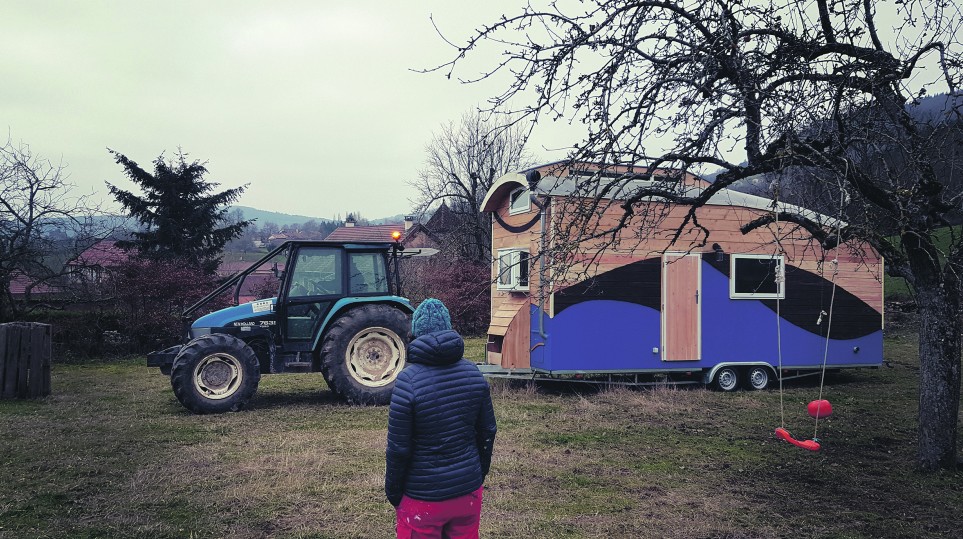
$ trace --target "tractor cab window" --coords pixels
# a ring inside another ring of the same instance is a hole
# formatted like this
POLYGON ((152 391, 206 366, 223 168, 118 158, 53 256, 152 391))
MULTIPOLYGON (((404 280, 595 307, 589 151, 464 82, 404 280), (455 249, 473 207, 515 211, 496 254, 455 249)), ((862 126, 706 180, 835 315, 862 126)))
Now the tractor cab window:
POLYGON ((303 247, 297 253, 296 258, 292 261, 293 265, 288 292, 288 301, 285 307, 286 318, 284 327, 285 338, 291 341, 309 341, 313 339, 324 317, 338 296, 343 296, 344 287, 343 274, 343 265, 344 255, 341 249, 325 247, 303 247))
POLYGON ((350 295, 363 294, 388 294, 388 282, 385 265, 385 257, 380 253, 349 253, 349 281, 350 295))
POLYGON ((294 265, 289 292, 289 298, 312 296, 343 295, 343 287, 341 275, 342 259, 342 251, 338 249, 317 247, 307 247, 300 250, 294 265))

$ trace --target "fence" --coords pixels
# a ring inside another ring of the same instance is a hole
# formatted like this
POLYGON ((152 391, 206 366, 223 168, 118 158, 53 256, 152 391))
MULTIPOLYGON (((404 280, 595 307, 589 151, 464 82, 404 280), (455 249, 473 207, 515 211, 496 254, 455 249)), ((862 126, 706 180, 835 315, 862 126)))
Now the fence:
POLYGON ((15 323, 0 324, 0 399, 21 398, 32 398, 50 395, 51 343, 51 326, 46 324, 13 322, 15 323))

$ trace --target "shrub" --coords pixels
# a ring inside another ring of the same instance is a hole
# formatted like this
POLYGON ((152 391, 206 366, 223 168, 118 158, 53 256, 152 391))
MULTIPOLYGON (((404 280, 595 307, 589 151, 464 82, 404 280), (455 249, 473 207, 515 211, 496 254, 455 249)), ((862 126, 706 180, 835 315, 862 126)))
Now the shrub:
MULTIPOLYGON (((141 258, 133 258, 113 272, 112 282, 117 300, 117 308, 122 316, 121 338, 125 340, 132 352, 145 352, 162 348, 179 343, 184 335, 185 321, 181 319, 181 312, 217 287, 216 277, 188 264, 175 260, 152 260, 141 258)), ((228 299, 226 295, 207 306, 211 310, 227 306, 228 299)))
POLYGON ((472 336, 485 334, 490 319, 490 301, 491 271, 488 265, 456 258, 445 258, 436 256, 425 260, 408 260, 403 267, 403 291, 415 306, 428 297, 438 298, 448 307, 454 328, 464 335, 472 336))

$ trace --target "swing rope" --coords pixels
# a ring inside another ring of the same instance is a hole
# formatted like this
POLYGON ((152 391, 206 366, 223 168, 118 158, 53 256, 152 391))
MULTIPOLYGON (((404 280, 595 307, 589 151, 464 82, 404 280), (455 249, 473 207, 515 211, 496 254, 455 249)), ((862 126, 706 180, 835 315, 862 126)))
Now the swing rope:
MULTIPOLYGON (((781 427, 785 429, 784 395, 783 391, 781 329, 781 299, 778 293, 776 299, 777 350, 778 364, 779 370, 776 377, 779 383, 780 409, 780 415, 781 427)), ((777 184, 775 191, 775 196, 773 208, 775 212, 776 238, 777 251, 784 253, 780 239, 781 235, 779 219, 778 203, 779 197, 779 185, 777 184)))
MULTIPOLYGON (((822 365, 820 380, 818 397, 817 412, 814 417, 815 420, 813 440, 817 439, 819 420, 821 416, 820 407, 823 400, 823 393, 833 316, 833 309, 837 285, 837 278, 839 271, 839 262, 838 260, 842 218, 845 201, 845 190, 844 185, 840 182, 840 198, 839 211, 836 221, 836 247, 835 245, 836 255, 832 261, 833 267, 832 282, 829 309, 827 317, 826 337, 824 347, 824 355, 822 365)), ((847 160, 846 164, 847 170, 849 165, 847 160)))
MULTIPOLYGON (((845 199, 845 187, 840 183, 840 197, 839 213, 835 223, 837 244, 834 248, 837 252, 833 260, 833 272, 831 282, 831 292, 824 345, 824 353, 821 368, 818 396, 814 417, 814 433, 811 442, 807 441, 801 442, 794 440, 785 428, 784 393, 782 371, 781 319, 781 296, 777 295, 776 301, 777 343, 777 354, 779 370, 777 377, 779 381, 780 409, 780 415, 781 427, 776 430, 776 434, 788 442, 807 449, 816 450, 820 448, 818 441, 818 434, 819 420, 822 415, 823 394, 831 331, 834 304, 839 268, 838 260, 839 238, 841 231, 842 216, 845 199)), ((785 250, 781 242, 781 229, 779 219, 779 196, 780 190, 777 182, 773 204, 773 209, 775 214, 776 252, 785 255, 785 250)), ((784 274, 776 276, 777 282, 781 282, 785 278, 784 274)), ((817 325, 821 323, 823 313, 821 310, 817 325)))

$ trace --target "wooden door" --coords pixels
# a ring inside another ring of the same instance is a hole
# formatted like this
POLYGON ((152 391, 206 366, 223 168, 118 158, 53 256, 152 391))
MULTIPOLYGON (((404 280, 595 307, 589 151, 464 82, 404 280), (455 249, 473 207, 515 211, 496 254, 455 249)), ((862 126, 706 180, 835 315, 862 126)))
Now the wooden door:
POLYGON ((662 315, 662 357, 664 361, 701 360, 701 255, 697 253, 666 253, 663 258, 662 315))

